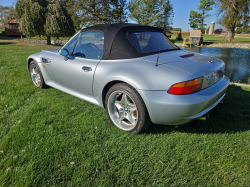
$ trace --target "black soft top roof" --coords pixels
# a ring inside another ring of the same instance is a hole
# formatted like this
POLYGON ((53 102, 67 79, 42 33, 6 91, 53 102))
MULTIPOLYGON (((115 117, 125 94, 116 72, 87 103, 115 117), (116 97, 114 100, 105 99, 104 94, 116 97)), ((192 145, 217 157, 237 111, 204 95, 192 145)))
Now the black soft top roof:
POLYGON ((103 33, 104 37, 104 46, 102 58, 104 60, 114 60, 123 59, 136 58, 149 55, 155 53, 142 53, 136 49, 136 48, 129 39, 127 35, 129 32, 134 31, 144 31, 155 32, 159 32, 163 33, 162 29, 154 27, 136 24, 128 23, 116 23, 114 24, 103 24, 97 25, 82 29, 82 31, 100 31, 103 33))

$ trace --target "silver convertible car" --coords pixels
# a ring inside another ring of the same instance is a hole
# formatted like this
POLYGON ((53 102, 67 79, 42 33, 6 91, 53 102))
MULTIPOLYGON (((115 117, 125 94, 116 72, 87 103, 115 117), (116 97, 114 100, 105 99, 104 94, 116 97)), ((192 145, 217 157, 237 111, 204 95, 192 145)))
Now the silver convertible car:
POLYGON ((182 124, 197 119, 206 119, 209 115, 209 111, 214 108, 217 104, 223 101, 229 80, 224 74, 225 65, 224 62, 216 58, 195 53, 191 53, 181 50, 172 43, 163 33, 161 29, 153 27, 135 24, 122 23, 120 24, 106 24, 89 27, 81 30, 77 33, 61 48, 52 49, 46 50, 30 55, 27 60, 28 68, 33 84, 39 88, 44 88, 50 86, 106 109, 107 114, 111 122, 120 129, 133 133, 139 133, 148 128, 151 124, 176 125, 182 124))

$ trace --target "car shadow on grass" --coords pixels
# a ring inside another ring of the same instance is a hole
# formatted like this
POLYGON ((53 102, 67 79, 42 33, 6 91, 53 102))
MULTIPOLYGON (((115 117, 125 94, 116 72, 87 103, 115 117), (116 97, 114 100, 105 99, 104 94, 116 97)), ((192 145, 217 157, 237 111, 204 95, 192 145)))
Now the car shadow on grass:
POLYGON ((177 132, 194 133, 202 134, 225 133, 235 133, 250 130, 250 88, 249 91, 244 91, 241 87, 230 85, 228 89, 227 93, 225 97, 225 103, 222 105, 220 104, 210 111, 211 117, 208 121, 203 121, 197 120, 181 125, 177 126, 159 125, 153 125, 143 133, 147 134, 161 134, 174 132, 179 131, 177 132))

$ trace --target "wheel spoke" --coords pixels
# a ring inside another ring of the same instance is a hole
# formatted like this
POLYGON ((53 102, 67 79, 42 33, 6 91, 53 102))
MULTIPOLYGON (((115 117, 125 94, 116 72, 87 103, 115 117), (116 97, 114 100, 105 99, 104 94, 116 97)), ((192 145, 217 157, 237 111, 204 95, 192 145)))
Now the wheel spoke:
POLYGON ((124 106, 126 106, 126 96, 127 98, 126 94, 123 93, 122 96, 120 103, 124 106))
POLYGON ((32 64, 30 70, 30 72, 31 78, 34 84, 38 87, 39 87, 41 83, 41 79, 38 69, 36 65, 32 64))
POLYGON ((40 76, 37 76, 37 84, 41 85, 40 84, 40 76))
POLYGON ((124 110, 122 106, 121 106, 119 101, 115 101, 115 103, 114 104, 117 109, 118 115, 119 115, 119 119, 122 120, 124 119, 124 110))
POLYGON ((128 112, 125 116, 126 119, 133 125, 134 125, 134 122, 130 114, 128 112))
POLYGON ((131 99, 129 100, 127 95, 126 100, 126 105, 128 108, 132 108, 135 107, 135 104, 131 102, 131 99))
POLYGON ((131 108, 129 109, 129 113, 132 117, 136 111, 137 113, 137 108, 133 107, 135 108, 131 108))
POLYGON ((135 107, 129 109, 129 114, 131 117, 133 121, 133 123, 135 123, 137 119, 137 108, 135 107))
POLYGON ((124 120, 125 116, 125 112, 123 111, 121 112, 119 112, 119 118, 121 121, 124 120))
POLYGON ((124 108, 120 105, 120 101, 115 101, 114 105, 115 105, 118 111, 121 109, 122 109, 124 108))
POLYGON ((36 68, 33 64, 32 67, 33 73, 35 73, 35 68, 36 68))
POLYGON ((135 124, 137 121, 136 122, 137 118, 137 117, 133 115, 132 114, 132 118, 135 124))

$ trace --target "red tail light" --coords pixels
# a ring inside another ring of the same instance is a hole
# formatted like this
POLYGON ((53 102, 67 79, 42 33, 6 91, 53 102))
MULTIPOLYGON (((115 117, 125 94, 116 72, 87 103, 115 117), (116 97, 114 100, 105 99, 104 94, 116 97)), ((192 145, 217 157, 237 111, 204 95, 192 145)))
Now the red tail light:
POLYGON ((172 85, 171 87, 168 91, 168 93, 176 95, 180 95, 189 94, 200 90, 202 86, 203 81, 203 77, 202 77, 192 80, 179 83, 172 85))

